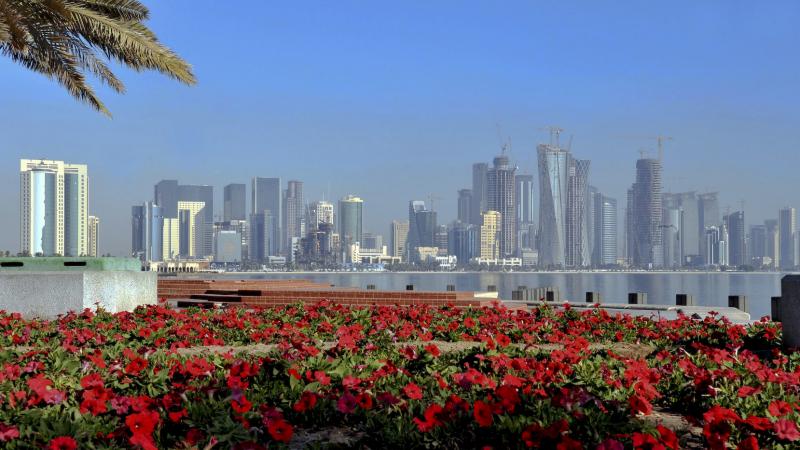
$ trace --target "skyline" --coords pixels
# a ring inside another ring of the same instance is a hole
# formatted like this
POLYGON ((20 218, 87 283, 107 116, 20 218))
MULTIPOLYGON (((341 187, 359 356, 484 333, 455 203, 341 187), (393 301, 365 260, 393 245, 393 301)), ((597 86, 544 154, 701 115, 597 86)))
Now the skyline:
MULTIPOLYGON (((302 5, 270 7, 255 4, 253 17, 234 17, 215 24, 221 34, 241 27, 243 40, 264 42, 258 51, 237 47, 232 40, 198 36, 189 29, 209 25, 223 7, 210 2, 203 12, 179 2, 152 5, 154 19, 150 24, 162 39, 194 64, 200 85, 189 89, 152 74, 121 73, 131 93, 119 97, 100 90, 116 118, 109 120, 75 102, 47 79, 0 60, 2 79, 10 88, 0 115, 6 125, 4 152, 0 152, 1 202, 18 211, 18 159, 45 158, 86 164, 90 167, 91 211, 101 218, 101 252, 122 255, 130 249, 129 234, 106 231, 130 228, 129 206, 151 199, 152 185, 162 178, 215 186, 216 214, 222 215, 222 187, 229 183, 247 183, 254 176, 302 180, 308 200, 325 197, 332 201, 351 193, 364 197, 364 230, 386 235, 392 219, 404 219, 408 201, 435 193, 441 222, 456 218, 457 189, 469 187, 472 162, 490 162, 510 136, 512 157, 523 173, 536 174, 535 146, 548 138, 540 128, 555 123, 565 128, 564 143, 573 135, 572 151, 593 163, 589 182, 620 203, 633 180, 638 150, 647 146, 655 154, 654 142, 624 137, 668 134, 676 139, 666 144, 663 191, 720 191, 722 210, 743 198, 749 226, 774 217, 782 206, 800 206, 800 196, 794 193, 800 138, 792 129, 800 117, 796 81, 800 65, 788 58, 800 32, 792 27, 800 16, 800 5, 785 1, 765 5, 683 4, 684 8, 622 5, 611 7, 560 5, 535 6, 513 3, 498 11, 484 6, 445 4, 404 8, 381 5, 317 5, 310 15, 302 5), (365 9, 356 24, 350 14, 356 8, 365 9), (225 64, 213 63, 225 51, 225 64)), ((19 224, 15 213, 0 217, 0 249, 18 249, 19 224)))

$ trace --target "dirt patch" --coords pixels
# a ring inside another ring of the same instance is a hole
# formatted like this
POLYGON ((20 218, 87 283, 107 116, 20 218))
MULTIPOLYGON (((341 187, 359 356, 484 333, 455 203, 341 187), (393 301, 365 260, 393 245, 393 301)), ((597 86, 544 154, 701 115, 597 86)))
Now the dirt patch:
POLYGON ((315 430, 310 430, 300 429, 296 430, 289 444, 289 449, 303 449, 311 447, 316 448, 320 446, 331 446, 345 448, 349 448, 357 444, 364 436, 364 432, 357 432, 348 428, 334 427, 315 430))

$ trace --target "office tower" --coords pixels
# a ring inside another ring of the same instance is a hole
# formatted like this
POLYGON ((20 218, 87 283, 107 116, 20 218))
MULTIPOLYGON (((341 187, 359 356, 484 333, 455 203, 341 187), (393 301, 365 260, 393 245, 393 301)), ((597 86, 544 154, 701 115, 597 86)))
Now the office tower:
POLYGON ((763 265, 765 256, 767 258, 767 229, 765 225, 752 225, 750 228, 747 250, 748 257, 748 261, 753 263, 754 265, 759 266, 763 265))
POLYGON ((462 266, 468 264, 472 259, 480 256, 480 227, 464 222, 458 221, 451 226, 448 233, 448 244, 447 249, 449 255, 456 256, 458 264, 462 266))
POLYGON ((98 255, 99 233, 100 219, 96 216, 89 215, 88 220, 88 251, 87 255, 93 257, 97 257, 98 255))
POLYGON ((180 223, 178 218, 170 218, 164 217, 161 235, 162 245, 161 255, 163 260, 167 261, 179 258, 180 254, 180 223))
POLYGON ((487 171, 487 209, 501 213, 500 246, 501 257, 510 257, 516 254, 517 246, 516 220, 515 181, 516 167, 511 166, 507 155, 503 154, 494 158, 492 167, 487 171))
POLYGON ((148 201, 141 205, 132 206, 132 256, 139 258, 142 262, 157 261, 163 260, 163 246, 162 242, 163 230, 163 220, 162 209, 152 201, 148 201))
POLYGON ((304 235, 304 212, 303 185, 302 181, 290 180, 284 193, 283 206, 284 207, 282 228, 284 235, 284 248, 287 256, 291 256, 292 252, 288 251, 291 243, 294 238, 298 240, 304 235))
POLYGON ((361 249, 373 250, 380 251, 383 246, 383 239, 382 235, 371 233, 366 233, 365 231, 362 235, 361 249))
POLYGON ((20 164, 20 214, 21 253, 33 256, 39 255, 46 256, 52 255, 81 256, 88 254, 88 173, 86 165, 76 164, 67 164, 62 161, 21 159, 20 164))
POLYGON ((438 248, 438 252, 440 256, 446 256, 448 249, 448 229, 447 225, 437 225, 436 228, 433 245, 434 247, 438 248))
POLYGON ((282 223, 282 207, 281 203, 282 197, 280 178, 269 178, 253 177, 251 184, 251 214, 265 216, 259 218, 260 222, 270 234, 266 240, 263 234, 255 233, 251 233, 251 242, 255 242, 256 247, 263 250, 266 256, 276 256, 280 254, 282 237, 280 228, 282 223))
MULTIPOLYGON (((698 220, 701 233, 710 227, 714 226, 719 227, 720 223, 720 215, 718 193, 714 192, 698 194, 697 200, 698 202, 698 220)), ((706 258, 706 254, 701 252, 701 257, 706 258)))
POLYGON ((413 255, 416 255, 418 247, 435 247, 434 243, 437 224, 437 212, 426 209, 424 201, 409 201, 409 229, 406 247, 406 260, 409 262, 417 262, 413 255))
POLYGON ((472 219, 472 214, 471 212, 473 204, 473 197, 471 189, 459 189, 458 192, 457 215, 457 220, 464 223, 470 223, 472 219))
POLYGON ((249 222, 250 230, 249 234, 250 238, 248 247, 249 259, 253 261, 262 262, 268 260, 270 256, 276 256, 269 251, 276 247, 271 240, 276 239, 276 229, 279 228, 275 225, 276 219, 268 208, 258 213, 251 214, 249 222))
POLYGON ((322 222, 316 227, 311 227, 307 233, 306 237, 301 240, 299 248, 298 261, 301 264, 316 264, 326 266, 334 263, 333 244, 332 240, 334 227, 332 223, 322 222))
POLYGON ((214 234, 214 262, 223 263, 236 263, 241 262, 242 256, 242 236, 238 231, 232 230, 217 230, 214 234))
POLYGON ((737 267, 748 264, 746 256, 746 241, 745 220, 743 211, 736 211, 725 216, 723 222, 728 234, 728 262, 730 266, 737 267))
POLYGON ((339 230, 341 250, 344 253, 349 253, 351 245, 361 242, 362 238, 363 204, 363 199, 353 195, 348 195, 339 201, 338 207, 339 211, 339 230))
POLYGON ((588 205, 587 207, 589 160, 575 160, 568 151, 552 144, 542 144, 537 147, 540 185, 539 244, 539 261, 542 266, 562 266, 581 267, 590 264, 588 205))
POLYGON ((409 222, 405 221, 395 221, 390 224, 390 250, 392 256, 406 258, 406 246, 409 229, 409 222))
POLYGON ((594 235, 592 241, 593 246, 592 255, 592 265, 597 266, 602 266, 615 265, 617 262, 617 203, 615 199, 604 195, 600 192, 595 192, 590 200, 593 204, 591 210, 593 217, 591 230, 594 235))
POLYGON ((515 176, 515 184, 516 188, 515 195, 516 226, 517 236, 517 246, 520 248, 530 248, 530 246, 523 245, 523 241, 529 241, 527 234, 531 224, 533 224, 533 211, 534 207, 533 194, 533 175, 525 174, 515 176))
POLYGON ((684 259, 684 250, 681 239, 684 229, 684 210, 680 208, 664 208, 662 214, 663 225, 662 226, 663 254, 664 267, 675 268, 682 266, 684 259))
POLYGON ((662 227, 661 176, 661 162, 657 159, 643 158, 636 161, 636 180, 631 189, 631 195, 629 233, 631 237, 632 264, 638 267, 653 268, 663 266, 662 227))
POLYGON ((334 213, 334 205, 331 203, 323 200, 312 203, 309 207, 308 229, 318 229, 319 225, 323 223, 327 223, 333 225, 335 224, 334 213))
POLYGON ((710 226, 705 231, 705 246, 704 255, 706 255, 706 266, 719 266, 724 265, 721 260, 721 256, 724 256, 724 250, 721 248, 726 244, 722 232, 721 227, 715 226, 710 226))
POLYGON ((796 241, 797 223, 796 208, 786 207, 779 211, 778 225, 779 231, 779 269, 791 269, 798 265, 797 245, 796 241))
POLYGON ((475 163, 472 167, 472 205, 470 212, 472 218, 471 222, 479 227, 482 223, 481 213, 487 210, 488 200, 488 188, 487 184, 488 164, 484 163, 475 163))
POLYGON ((206 231, 208 227, 206 223, 206 207, 204 202, 192 201, 178 201, 179 230, 180 248, 179 252, 182 257, 199 258, 207 256, 206 249, 208 245, 206 241, 208 237, 206 231))
POLYGON ((224 205, 223 220, 227 222, 234 220, 246 220, 246 185, 234 183, 235 184, 229 184, 224 187, 224 205))
POLYGON ((779 231, 778 220, 772 219, 770 220, 765 220, 766 238, 766 256, 771 259, 771 268, 780 268, 780 235, 779 231))
POLYGON ((502 217, 500 213, 496 211, 487 211, 482 214, 482 224, 480 230, 480 258, 485 259, 496 259, 500 258, 500 230, 502 217))
MULTIPOLYGON (((703 252, 702 248, 705 241, 704 231, 705 229, 700 220, 700 215, 698 199, 695 192, 691 191, 682 193, 666 193, 662 194, 662 206, 664 211, 675 210, 679 210, 681 217, 681 223, 679 227, 679 235, 675 237, 680 240, 680 253, 682 256, 681 265, 687 264, 687 261, 698 262, 703 252)), ((664 234, 677 231, 675 229, 669 228, 669 224, 665 223, 664 234)), ((665 236, 664 242, 668 242, 665 236)), ((669 251, 665 247, 665 252, 669 251)))
POLYGON ((154 186, 154 202, 161 207, 163 217, 172 218, 177 218, 178 212, 177 213, 178 191, 178 180, 162 180, 154 186))

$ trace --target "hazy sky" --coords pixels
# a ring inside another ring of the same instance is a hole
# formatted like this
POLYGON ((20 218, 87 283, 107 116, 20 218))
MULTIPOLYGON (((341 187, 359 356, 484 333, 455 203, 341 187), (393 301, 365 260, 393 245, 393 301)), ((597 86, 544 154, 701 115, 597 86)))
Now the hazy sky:
POLYGON ((150 25, 163 41, 193 64, 200 83, 191 89, 154 73, 139 74, 118 68, 129 93, 121 96, 100 89, 115 118, 109 119, 76 102, 53 82, 0 58, 0 204, 7 206, 0 218, 0 249, 19 250, 19 158, 48 158, 88 164, 91 181, 91 213, 101 216, 101 251, 121 255, 130 252, 130 205, 152 199, 154 183, 167 177, 185 184, 214 184, 218 214, 222 213, 222 186, 260 176, 303 180, 307 200, 352 193, 365 198, 364 230, 387 235, 389 220, 407 216, 407 202, 435 193, 441 223, 454 219, 457 189, 470 186, 472 162, 488 161, 499 152, 501 134, 512 141, 511 156, 523 171, 535 171, 535 145, 548 138, 542 127, 553 124, 563 127, 576 157, 592 159, 590 182, 624 204, 624 192, 632 182, 638 150, 656 145, 638 137, 665 133, 675 138, 665 151, 665 189, 674 191, 711 189, 721 191, 721 206, 736 208, 743 199, 748 223, 759 222, 785 205, 800 206, 798 171, 800 164, 800 1, 675 1, 671 2, 611 1, 502 1, 308 2, 145 0, 152 10, 150 25))

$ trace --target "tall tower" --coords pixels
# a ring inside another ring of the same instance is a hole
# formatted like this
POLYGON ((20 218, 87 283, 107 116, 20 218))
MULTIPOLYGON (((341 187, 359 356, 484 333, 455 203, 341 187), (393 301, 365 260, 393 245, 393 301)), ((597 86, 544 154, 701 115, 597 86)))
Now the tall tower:
POLYGON ((392 221, 390 228, 390 248, 392 256, 405 258, 407 257, 406 248, 407 241, 409 230, 409 222, 405 221, 392 221))
POLYGON ((354 195, 349 195, 339 200, 339 233, 341 241, 341 249, 345 254, 349 253, 351 245, 361 242, 363 231, 362 227, 363 223, 363 207, 364 201, 360 198, 354 195))
POLYGON ((480 257, 483 259, 498 259, 500 256, 500 230, 502 222, 502 217, 499 212, 490 210, 482 214, 483 222, 480 228, 480 257))
POLYGON ((287 253, 291 248, 292 238, 302 238, 304 229, 304 218, 303 210, 304 206, 303 191, 303 185, 302 181, 292 180, 288 182, 283 201, 284 211, 283 218, 284 248, 287 253))
POLYGON ((437 224, 437 217, 436 212, 426 209, 424 201, 419 201, 415 200, 409 202, 409 226, 408 237, 406 243, 406 257, 408 262, 414 262, 417 248, 422 247, 433 247, 437 224))
POLYGON ((458 222, 466 223, 471 223, 472 218, 473 196, 471 189, 460 189, 458 192, 457 215, 458 222))
POLYGON ((282 237, 280 229, 282 223, 281 184, 280 178, 269 178, 253 177, 251 184, 251 214, 260 216, 256 219, 261 221, 260 233, 251 233, 251 242, 254 242, 260 253, 264 256, 276 256, 280 254, 282 237))
POLYGON ((487 209, 501 213, 500 242, 500 258, 512 257, 516 252, 516 227, 515 176, 516 168, 511 166, 507 155, 503 154, 494 158, 493 167, 488 170, 487 177, 488 196, 487 209))
POLYGON ((567 206, 567 195, 569 167, 571 163, 571 157, 568 151, 551 144, 541 144, 537 147, 540 188, 539 241, 539 260, 541 266, 565 266, 565 218, 567 206))
POLYGON ((723 221, 727 229, 728 235, 728 253, 729 265, 735 267, 741 266, 747 264, 746 255, 746 240, 745 219, 743 211, 736 211, 725 216, 723 221))
MULTIPOLYGON (((161 207, 157 205, 152 201, 148 201, 141 205, 132 206, 132 249, 131 254, 144 262, 151 261, 160 261, 163 259, 170 259, 179 255, 177 253, 164 255, 163 239, 173 237, 164 232, 164 219, 161 207)), ((173 220, 177 222, 177 219, 168 219, 173 220)), ((177 234, 175 238, 177 241, 177 234)))
POLYGON ((571 159, 568 169, 567 205, 565 217, 565 265, 569 267, 584 267, 590 265, 590 254, 588 229, 590 220, 588 216, 588 180, 590 161, 586 160, 571 159))
POLYGON ((326 223, 333 225, 335 224, 334 217, 334 205, 331 203, 323 200, 321 201, 316 201, 309 206, 309 216, 307 226, 311 229, 315 230, 319 229, 319 224, 326 223))
POLYGON ((592 262, 593 266, 605 266, 617 264, 617 203, 615 199, 604 195, 600 192, 595 192, 592 196, 590 200, 593 204, 591 210, 594 217, 592 221, 593 226, 591 231, 594 235, 593 239, 592 262))
POLYGON ((634 266, 653 268, 663 266, 662 218, 661 175, 661 161, 657 159, 643 158, 637 161, 636 168, 636 181, 632 187, 630 227, 631 238, 633 245, 632 262, 634 266))
POLYGON ((470 212, 472 217, 471 222, 476 225, 481 225, 482 221, 481 213, 487 210, 488 200, 487 173, 488 175, 488 164, 484 163, 475 163, 472 167, 472 206, 470 212))
POLYGON ((88 209, 89 195, 87 166, 80 164, 68 164, 61 161, 22 159, 20 163, 20 191, 21 251, 32 256, 39 255, 51 255, 80 256, 87 255, 89 250, 88 233, 88 209))
POLYGON ((515 176, 515 198, 517 245, 520 249, 525 246, 524 243, 531 240, 528 234, 533 222, 533 210, 534 206, 533 197, 533 175, 524 174, 515 176))
POLYGON ((233 220, 246 220, 246 184, 241 184, 233 183, 225 186, 224 189, 224 205, 223 220, 227 222, 233 220))
POLYGON ((99 237, 100 219, 96 216, 90 215, 88 219, 88 250, 87 255, 91 257, 97 257, 99 248, 99 237))
POLYGON ((784 269, 791 269, 798 265, 797 244, 797 218, 796 209, 791 207, 786 207, 779 211, 778 225, 779 253, 779 268, 784 269))

